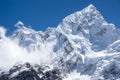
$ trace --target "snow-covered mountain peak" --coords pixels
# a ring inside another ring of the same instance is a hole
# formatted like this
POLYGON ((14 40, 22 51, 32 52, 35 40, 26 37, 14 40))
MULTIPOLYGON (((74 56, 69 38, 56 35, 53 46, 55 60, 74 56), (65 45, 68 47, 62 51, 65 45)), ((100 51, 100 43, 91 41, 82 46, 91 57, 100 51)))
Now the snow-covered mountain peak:
POLYGON ((17 29, 11 37, 12 40, 17 40, 17 41, 20 46, 25 48, 29 51, 39 50, 40 48, 40 46, 44 40, 43 36, 43 32, 41 31, 35 31, 35 30, 25 26, 21 21, 17 21, 19 22, 14 25, 18 28, 17 29))
POLYGON ((20 27, 24 27, 24 26, 23 22, 19 21, 15 24, 15 27, 22 28, 20 27))
MULTIPOLYGON (((119 35, 117 35, 118 33, 118 31, 116 31, 115 26, 112 24, 107 23, 104 19, 103 17, 97 9, 91 4, 89 6, 80 11, 74 13, 70 15, 69 15, 62 20, 62 21, 58 26, 57 30, 68 37, 68 38, 72 36, 71 35, 75 38, 75 35, 80 37, 79 38, 85 39, 84 40, 85 44, 88 43, 86 44, 90 43, 89 44, 88 46, 92 48, 94 51, 98 51, 106 49, 107 47, 108 46, 116 40, 117 40, 119 35)), ((71 41, 71 38, 70 39, 71 41)))
POLYGON ((61 28, 64 33, 70 33, 74 31, 78 31, 83 28, 86 29, 87 27, 87 29, 91 27, 92 26, 93 28, 93 26, 97 27, 99 25, 106 24, 107 23, 104 19, 102 15, 100 13, 96 8, 97 7, 94 7, 91 3, 89 6, 80 11, 78 11, 70 15, 69 15, 62 20, 62 21, 58 26, 58 28, 61 28))
POLYGON ((25 34, 29 34, 35 32, 33 29, 27 27, 22 23, 24 22, 18 21, 15 25, 15 27, 19 28, 17 30, 17 32, 25 34))
POLYGON ((91 10, 96 10, 96 7, 92 4, 90 4, 90 6, 89 4, 87 8, 86 6, 86 9, 91 10))
POLYGON ((3 44, 3 42, 1 42, 0 47, 0 54, 3 58, 0 57, 0 63, 6 61, 8 62, 8 57, 10 56, 9 60, 15 62, 20 62, 21 59, 23 62, 23 64, 18 64, 14 66, 6 73, 2 73, 1 68, 0 71, 0 80, 29 80, 27 79, 34 80, 64 80, 65 77, 68 77, 68 79, 66 80, 69 80, 69 78, 68 74, 72 72, 74 73, 69 75, 71 75, 70 80, 82 80, 80 79, 89 80, 115 80, 120 79, 120 67, 119 69, 120 63, 120 29, 116 29, 115 25, 107 23, 104 19, 100 13, 96 8, 96 7, 91 4, 89 6, 64 18, 58 26, 57 28, 48 28, 45 32, 39 31, 33 30, 35 29, 28 28, 20 21, 16 24, 17 30, 10 37, 6 37, 5 35, 5 29, 1 27, 0 28, 0 40, 3 41, 5 40, 1 40, 1 36, 6 38, 9 39, 5 41, 6 44, 3 44), (47 71, 46 67, 45 69, 40 69, 45 66, 43 65, 51 66, 47 71), (81 78, 76 78, 72 79, 73 75, 77 75, 81 78), (16 42, 14 44, 14 40, 15 41, 19 42, 16 45, 16 42), (87 77, 86 79, 82 78, 81 77, 87 77), (8 56, 6 58, 6 51, 8 56), (25 64, 24 65, 25 62, 29 62, 25 64), (49 69, 52 68, 51 70, 49 69))
POLYGON ((93 4, 89 4, 91 5, 88 5, 88 8, 96 8, 93 4))

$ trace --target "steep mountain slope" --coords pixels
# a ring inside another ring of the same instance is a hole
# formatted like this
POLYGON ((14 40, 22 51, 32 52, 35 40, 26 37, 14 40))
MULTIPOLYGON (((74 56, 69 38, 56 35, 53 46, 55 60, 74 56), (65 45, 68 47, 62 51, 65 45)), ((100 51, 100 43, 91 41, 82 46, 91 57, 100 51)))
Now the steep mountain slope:
POLYGON ((63 80, 95 80, 120 80, 120 30, 116 28, 114 24, 110 24, 106 22, 98 10, 91 4, 89 6, 80 11, 74 13, 64 18, 57 28, 49 28, 44 32, 40 31, 36 31, 30 28, 25 27, 23 23, 19 21, 15 26, 19 28, 9 37, 5 37, 5 30, 2 28, 0 28, 0 42, 1 44, 8 38, 14 42, 28 54, 20 57, 18 56, 18 60, 15 61, 19 64, 17 64, 12 67, 6 71, 2 70, 2 67, 0 70, 0 80, 63 80), (19 58, 24 57, 24 61, 23 59, 21 64, 20 62, 22 60, 19 58), (35 61, 30 60, 35 58, 35 61), (36 55, 38 56, 33 56, 36 55))

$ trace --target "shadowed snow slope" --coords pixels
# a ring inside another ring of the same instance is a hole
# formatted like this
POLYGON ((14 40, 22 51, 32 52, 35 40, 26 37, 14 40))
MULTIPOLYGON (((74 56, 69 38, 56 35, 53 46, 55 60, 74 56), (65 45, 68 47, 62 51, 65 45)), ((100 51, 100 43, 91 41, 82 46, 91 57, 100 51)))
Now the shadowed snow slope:
POLYGON ((45 32, 39 31, 34 30, 30 28, 28 28, 20 21, 19 20, 17 24, 14 25, 18 28, 11 36, 5 36, 6 29, 2 27, 0 27, 0 80, 84 80, 120 80, 120 29, 116 29, 115 25, 107 23, 100 13, 96 8, 96 7, 91 4, 89 6, 80 11, 74 13, 64 18, 58 26, 57 28, 48 28, 45 32))

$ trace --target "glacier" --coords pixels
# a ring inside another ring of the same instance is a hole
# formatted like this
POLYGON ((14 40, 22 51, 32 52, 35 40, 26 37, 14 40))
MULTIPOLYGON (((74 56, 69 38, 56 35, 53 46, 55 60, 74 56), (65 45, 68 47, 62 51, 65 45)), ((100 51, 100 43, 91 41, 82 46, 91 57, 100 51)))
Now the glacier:
POLYGON ((80 11, 74 13, 64 18, 56 28, 49 27, 46 31, 37 31, 31 28, 26 27, 21 21, 17 21, 19 22, 15 24, 15 27, 17 27, 17 31, 16 29, 11 36, 6 36, 6 30, 4 27, 0 27, 0 80, 120 80, 120 29, 117 29, 115 25, 106 21, 94 5, 90 4, 90 5, 80 11))

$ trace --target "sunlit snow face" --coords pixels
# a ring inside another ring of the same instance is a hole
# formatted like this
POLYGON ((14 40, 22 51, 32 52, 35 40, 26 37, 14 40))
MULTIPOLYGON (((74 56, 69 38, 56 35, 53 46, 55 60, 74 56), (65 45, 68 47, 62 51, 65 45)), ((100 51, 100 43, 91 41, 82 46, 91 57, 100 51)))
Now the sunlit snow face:
POLYGON ((81 74, 76 71, 74 71, 68 75, 69 76, 64 79, 65 80, 90 80, 91 77, 87 75, 79 75, 81 74))

